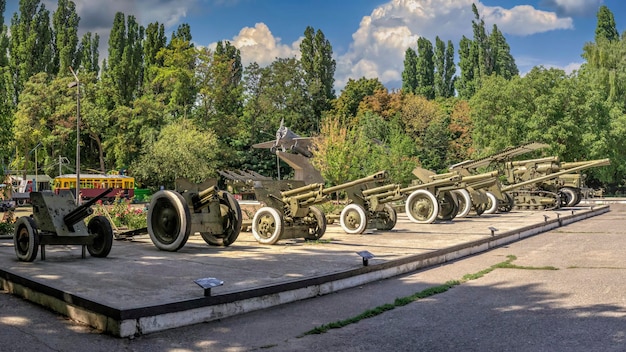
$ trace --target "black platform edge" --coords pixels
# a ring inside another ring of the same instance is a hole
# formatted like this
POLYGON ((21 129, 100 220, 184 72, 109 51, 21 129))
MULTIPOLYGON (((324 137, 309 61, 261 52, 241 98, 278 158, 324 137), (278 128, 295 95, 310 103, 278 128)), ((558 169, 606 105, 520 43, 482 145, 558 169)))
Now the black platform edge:
MULTIPOLYGON (((260 287, 252 289, 210 296, 204 296, 194 299, 138 308, 121 309, 98 303, 80 296, 47 286, 37 281, 20 276, 0 268, 0 278, 4 280, 4 288, 10 290, 8 286, 16 284, 33 291, 51 297, 85 311, 101 315, 119 322, 122 321, 157 316, 165 314, 182 312, 188 310, 232 303, 248 299, 301 289, 392 268, 417 262, 425 262, 452 253, 483 246, 485 250, 494 248, 528 237, 611 211, 609 205, 590 206, 588 211, 578 209, 576 212, 543 222, 500 233, 487 238, 466 243, 431 252, 406 257, 386 262, 373 264, 346 271, 320 276, 260 287)), ((455 257, 449 260, 445 259, 437 261, 438 264, 458 259, 460 257, 455 257)), ((431 265, 427 265, 412 271, 427 269, 431 265)), ((483 251, 474 251, 473 254, 483 251)), ((18 292, 11 293, 20 295, 18 292)))

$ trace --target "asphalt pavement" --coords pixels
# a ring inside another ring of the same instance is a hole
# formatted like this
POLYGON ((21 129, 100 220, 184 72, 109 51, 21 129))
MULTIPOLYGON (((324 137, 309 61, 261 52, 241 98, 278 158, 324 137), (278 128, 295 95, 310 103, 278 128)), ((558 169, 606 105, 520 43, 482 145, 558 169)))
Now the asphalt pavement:
MULTIPOLYGON (((8 294, 0 294, 0 350, 8 351, 279 351, 497 351, 626 351, 626 261, 624 250, 626 246, 626 205, 612 204, 609 212, 561 227, 474 255, 433 267, 320 296, 208 322, 129 338, 113 337, 74 322, 22 299, 8 294), (393 309, 325 333, 306 335, 310 330, 336 322, 345 322, 367 311, 392 305, 393 309), (446 291, 400 306, 394 306, 395 299, 411 296, 433 287, 440 287, 451 280, 459 280, 459 284, 446 291), (464 275, 480 273, 510 259, 510 268, 496 268, 473 280, 463 280, 464 275)), ((277 251, 287 251, 285 247, 271 247, 277 251)), ((58 253, 50 258, 62 258, 58 253)))

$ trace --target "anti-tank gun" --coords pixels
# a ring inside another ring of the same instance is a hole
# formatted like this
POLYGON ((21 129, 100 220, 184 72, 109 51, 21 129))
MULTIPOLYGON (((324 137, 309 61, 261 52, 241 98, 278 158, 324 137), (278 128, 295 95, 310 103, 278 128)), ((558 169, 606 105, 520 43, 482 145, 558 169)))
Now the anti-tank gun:
POLYGON ((328 201, 330 195, 357 185, 386 178, 387 174, 384 170, 372 175, 346 183, 330 187, 324 187, 324 183, 315 183, 303 186, 303 181, 292 180, 288 181, 255 181, 255 191, 257 199, 266 205, 257 210, 252 221, 252 234, 258 242, 264 244, 274 244, 281 239, 302 237, 308 240, 316 240, 322 237, 326 230, 326 218, 323 212, 315 205, 328 201))
POLYGON ((236 199, 228 192, 217 189, 217 180, 208 180, 201 184, 195 184, 183 179, 176 179, 176 191, 168 190, 161 190, 153 195, 149 207, 147 221, 149 235, 156 248, 167 251, 176 251, 183 247, 192 233, 199 233, 207 244, 218 246, 228 246, 236 240, 241 230, 242 218, 241 209, 236 199))
POLYGON ((84 220, 93 214, 92 206, 106 195, 111 192, 113 188, 110 188, 87 202, 77 206, 73 195, 69 192, 63 192, 58 195, 48 191, 30 193, 30 198, 33 209, 33 217, 21 217, 15 222, 14 245, 17 258, 21 261, 34 261, 41 245, 41 259, 45 261, 45 245, 82 245, 82 258, 85 258, 85 248, 93 257, 106 257, 111 252, 113 237, 112 226, 107 218, 103 216, 93 216, 86 225, 84 220))

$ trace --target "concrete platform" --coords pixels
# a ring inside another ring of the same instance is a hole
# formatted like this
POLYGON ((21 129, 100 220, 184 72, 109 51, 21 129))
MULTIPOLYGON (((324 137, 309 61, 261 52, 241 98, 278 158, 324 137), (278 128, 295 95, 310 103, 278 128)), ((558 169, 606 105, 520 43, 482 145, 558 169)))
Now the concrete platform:
POLYGON ((108 258, 81 258, 80 246, 47 246, 45 262, 38 258, 32 263, 19 262, 15 256, 12 239, 0 239, 0 283, 4 289, 115 336, 128 337, 209 321, 326 294, 435 265, 482 251, 610 211, 609 205, 589 205, 544 212, 520 212, 464 218, 448 222, 423 225, 410 223, 402 214, 394 230, 385 232, 374 231, 361 235, 347 235, 336 225, 329 225, 326 234, 319 241, 283 240, 273 246, 259 245, 250 233, 243 232, 234 244, 227 248, 210 247, 198 236, 193 236, 179 252, 160 252, 146 236, 135 237, 132 241, 116 241, 108 258), (204 291, 193 280, 210 277, 225 281, 222 286, 211 288, 211 296, 205 296, 204 291), (356 252, 365 250, 374 255, 366 267, 356 252))

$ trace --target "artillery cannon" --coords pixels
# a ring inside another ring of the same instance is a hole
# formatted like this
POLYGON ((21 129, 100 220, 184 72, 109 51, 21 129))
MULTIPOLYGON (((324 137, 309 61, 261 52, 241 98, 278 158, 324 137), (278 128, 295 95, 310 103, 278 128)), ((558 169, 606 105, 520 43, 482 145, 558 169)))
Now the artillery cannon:
POLYGON ((315 183, 303 186, 304 181, 291 180, 287 181, 256 181, 255 186, 255 192, 258 200, 266 205, 257 210, 252 221, 252 234, 259 243, 266 244, 274 244, 281 239, 302 237, 308 240, 315 240, 320 238, 325 234, 327 224, 325 215, 316 205, 327 201, 330 194, 348 189, 362 183, 375 181, 386 177, 386 172, 382 171, 370 176, 335 186, 325 188, 322 183, 315 183))
POLYGON ((561 196, 569 197, 569 193, 566 193, 562 177, 590 168, 610 165, 610 159, 602 159, 566 164, 567 168, 563 168, 558 162, 558 157, 515 162, 507 166, 508 171, 507 180, 522 180, 522 181, 508 185, 502 186, 502 191, 508 194, 508 200, 499 200, 505 202, 512 202, 517 209, 542 209, 546 210, 558 208, 569 203, 573 200, 568 198, 562 201, 561 196), (543 172, 544 176, 535 176, 543 172), (526 180, 523 179, 528 177, 533 177, 526 180))
POLYGON ((91 206, 110 192, 113 188, 110 188, 82 205, 77 206, 73 195, 69 192, 63 192, 57 195, 49 191, 39 192, 31 192, 30 196, 33 212, 32 217, 21 217, 15 222, 14 245, 17 258, 21 261, 33 262, 41 245, 41 260, 45 260, 45 245, 82 245, 82 258, 86 258, 85 249, 94 257, 106 257, 111 252, 113 237, 112 226, 107 218, 103 216, 92 217, 86 225, 84 219, 93 214, 91 206))
POLYGON ((199 185, 191 183, 183 179, 177 179, 176 184, 176 189, 181 191, 163 190, 159 191, 153 195, 149 207, 147 219, 147 229, 151 239, 158 249, 168 251, 176 251, 183 247, 192 233, 198 232, 207 244, 218 246, 228 246, 236 241, 241 229, 242 219, 241 209, 236 199, 229 192, 218 190, 216 180, 211 180, 199 185))
POLYGON ((434 172, 418 167, 413 170, 413 174, 417 176, 422 183, 429 184, 441 180, 449 180, 449 183, 439 183, 432 192, 438 199, 440 206, 439 220, 450 220, 457 216, 465 216, 469 213, 473 206, 478 216, 487 209, 492 197, 495 204, 496 198, 490 193, 482 191, 484 188, 491 187, 497 183, 498 172, 494 171, 475 175, 464 174, 457 170, 442 174, 435 174, 434 172))

